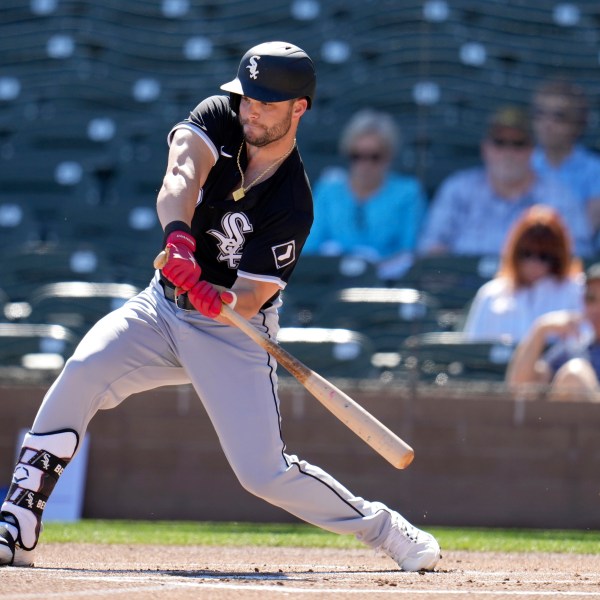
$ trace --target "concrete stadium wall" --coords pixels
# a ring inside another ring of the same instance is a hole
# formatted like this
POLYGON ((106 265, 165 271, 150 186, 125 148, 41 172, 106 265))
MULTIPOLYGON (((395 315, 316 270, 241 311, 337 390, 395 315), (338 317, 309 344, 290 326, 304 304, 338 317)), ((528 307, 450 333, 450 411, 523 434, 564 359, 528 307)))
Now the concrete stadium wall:
MULTIPOLYGON (((386 502, 419 524, 559 528, 600 528, 600 404, 515 401, 498 392, 422 388, 412 391, 401 387, 353 387, 344 384, 343 389, 415 448, 415 461, 405 470, 395 470, 295 383, 281 386, 283 429, 288 451, 324 468, 357 495, 386 502)), ((84 505, 84 517, 103 518, 268 521, 294 521, 289 515, 242 490, 227 464, 203 407, 191 387, 165 388, 132 397, 115 409, 98 413, 90 425, 90 453, 84 505)), ((0 486, 9 484, 18 429, 30 426, 46 387, 21 385, 0 387, 0 486)))

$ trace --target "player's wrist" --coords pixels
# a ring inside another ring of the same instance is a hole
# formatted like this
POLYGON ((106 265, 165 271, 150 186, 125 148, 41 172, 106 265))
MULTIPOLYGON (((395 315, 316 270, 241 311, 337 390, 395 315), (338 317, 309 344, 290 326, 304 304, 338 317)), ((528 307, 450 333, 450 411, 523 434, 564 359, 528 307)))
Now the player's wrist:
POLYGON ((194 252, 196 248, 196 242, 192 235, 182 231, 175 231, 170 233, 166 240, 165 247, 170 244, 174 245, 178 245, 182 244, 190 250, 194 252))
POLYGON ((172 221, 165 226, 164 230, 163 247, 170 243, 175 244, 180 243, 184 244, 194 252, 196 248, 196 241, 192 234, 190 226, 182 221, 172 221))

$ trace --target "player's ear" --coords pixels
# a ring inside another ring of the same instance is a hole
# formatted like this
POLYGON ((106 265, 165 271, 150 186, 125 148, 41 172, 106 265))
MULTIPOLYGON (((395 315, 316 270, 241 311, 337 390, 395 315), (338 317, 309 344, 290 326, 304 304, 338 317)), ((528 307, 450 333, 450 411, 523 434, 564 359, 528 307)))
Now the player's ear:
POLYGON ((292 112, 292 116, 299 119, 306 111, 308 107, 308 102, 306 98, 298 98, 293 101, 294 103, 292 112))

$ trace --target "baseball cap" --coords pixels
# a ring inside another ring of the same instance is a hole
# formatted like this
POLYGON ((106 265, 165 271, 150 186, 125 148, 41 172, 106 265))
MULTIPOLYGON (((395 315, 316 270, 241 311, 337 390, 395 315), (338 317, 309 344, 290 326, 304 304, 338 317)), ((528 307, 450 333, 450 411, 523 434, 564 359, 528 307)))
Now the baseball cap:
POLYGON ((522 133, 528 140, 532 140, 532 131, 529 117, 527 112, 516 106, 508 105, 499 108, 489 117, 487 133, 488 137, 493 137, 498 134, 507 129, 514 130, 522 133))
POLYGON ((316 84, 315 68, 312 61, 305 51, 291 43, 279 41, 264 42, 246 51, 240 62, 236 78, 220 86, 223 90, 239 96, 246 96, 253 99, 266 102, 276 102, 306 97, 310 109, 315 92, 316 84))

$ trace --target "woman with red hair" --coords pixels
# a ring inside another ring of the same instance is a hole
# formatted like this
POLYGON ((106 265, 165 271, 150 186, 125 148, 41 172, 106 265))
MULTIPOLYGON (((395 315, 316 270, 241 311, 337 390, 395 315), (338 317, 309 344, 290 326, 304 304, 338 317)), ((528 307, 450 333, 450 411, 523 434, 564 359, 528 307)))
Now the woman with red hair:
POLYGON ((526 334, 534 320, 541 315, 554 310, 582 310, 584 278, 583 277, 581 261, 572 255, 571 241, 567 228, 558 213, 550 207, 543 205, 533 205, 514 225, 508 235, 498 272, 494 278, 479 289, 470 307, 464 329, 467 339, 476 340, 505 339, 516 343, 526 334))

